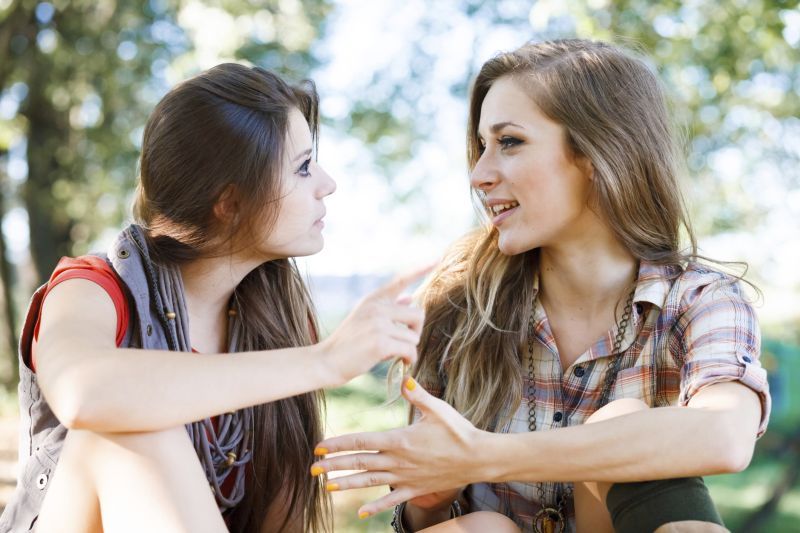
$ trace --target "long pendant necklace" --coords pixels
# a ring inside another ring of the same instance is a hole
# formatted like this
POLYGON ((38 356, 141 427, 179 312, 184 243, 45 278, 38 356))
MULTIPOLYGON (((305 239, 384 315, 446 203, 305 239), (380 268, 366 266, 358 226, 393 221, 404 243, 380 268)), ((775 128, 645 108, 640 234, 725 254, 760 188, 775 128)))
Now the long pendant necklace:
MULTIPOLYGON (((565 512, 566 503, 572 496, 573 490, 571 486, 560 483, 555 483, 556 498, 554 504, 546 504, 545 499, 544 482, 536 484, 541 509, 533 516, 533 528, 536 533, 555 533, 557 526, 559 533, 563 533, 566 527, 565 512)), ((631 317, 634 289, 629 294, 624 311, 617 326, 617 331, 612 350, 610 356, 616 356, 612 360, 606 373, 600 399, 598 403, 598 409, 602 407, 608 403, 613 385, 616 379, 622 359, 619 353, 626 330, 631 317)), ((531 432, 536 430, 535 398, 534 348, 534 310, 532 309, 528 323, 529 402, 528 425, 531 432)))

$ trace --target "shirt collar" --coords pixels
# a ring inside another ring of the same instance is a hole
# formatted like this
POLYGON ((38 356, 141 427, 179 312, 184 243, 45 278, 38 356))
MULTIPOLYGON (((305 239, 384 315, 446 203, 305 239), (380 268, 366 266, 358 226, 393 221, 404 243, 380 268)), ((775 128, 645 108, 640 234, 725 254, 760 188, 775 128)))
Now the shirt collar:
POLYGON ((634 303, 647 302, 653 304, 659 308, 663 308, 663 306, 672 284, 671 279, 675 273, 675 267, 664 265, 660 265, 643 260, 640 263, 636 288, 634 294, 634 303))

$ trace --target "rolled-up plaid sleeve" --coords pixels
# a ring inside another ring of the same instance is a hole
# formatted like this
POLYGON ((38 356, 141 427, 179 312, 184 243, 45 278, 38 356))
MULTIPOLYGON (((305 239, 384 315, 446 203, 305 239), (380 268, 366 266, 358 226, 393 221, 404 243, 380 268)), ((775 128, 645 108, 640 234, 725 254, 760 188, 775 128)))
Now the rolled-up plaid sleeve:
POLYGON ((739 381, 757 393, 761 402, 762 414, 758 432, 760 437, 767 428, 771 407, 771 403, 766 372, 760 364, 760 330, 754 310, 742 295, 739 283, 726 278, 685 292, 683 303, 686 307, 679 322, 684 360, 681 375, 680 405, 685 405, 702 388, 715 383, 731 381, 739 381))

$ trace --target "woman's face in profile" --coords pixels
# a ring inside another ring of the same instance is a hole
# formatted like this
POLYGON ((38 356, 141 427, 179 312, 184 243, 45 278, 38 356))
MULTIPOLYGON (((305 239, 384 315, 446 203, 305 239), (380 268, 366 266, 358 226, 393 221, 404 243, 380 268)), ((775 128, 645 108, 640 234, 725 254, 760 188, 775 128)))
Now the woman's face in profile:
POLYGON ((483 151, 471 174, 471 185, 484 193, 484 200, 493 224, 499 231, 499 247, 502 254, 513 255, 536 248, 558 245, 572 239, 585 237, 592 224, 596 224, 598 218, 587 208, 591 186, 591 166, 573 157, 566 145, 564 128, 543 114, 519 83, 505 76, 493 83, 482 104, 478 131, 483 151))
POLYGON ((279 213, 277 219, 267 234, 260 237, 259 253, 271 258, 281 258, 311 255, 320 251, 325 243, 322 234, 324 225, 323 218, 326 213, 324 198, 335 191, 336 183, 314 160, 312 137, 306 120, 299 110, 295 109, 290 112, 281 179, 281 198, 278 204, 279 213))

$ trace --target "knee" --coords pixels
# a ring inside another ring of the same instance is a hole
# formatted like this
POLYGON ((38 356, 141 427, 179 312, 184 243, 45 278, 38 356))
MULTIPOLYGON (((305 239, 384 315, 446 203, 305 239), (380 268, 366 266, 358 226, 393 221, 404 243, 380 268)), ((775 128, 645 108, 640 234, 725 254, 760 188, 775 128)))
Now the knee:
POLYGON ((599 409, 589 416, 585 423, 590 423, 597 422, 649 409, 650 407, 641 400, 633 398, 622 398, 611 402, 599 409))
POLYGON ((513 521, 504 515, 496 512, 484 511, 477 511, 463 516, 458 519, 459 525, 464 527, 468 531, 491 531, 494 533, 519 533, 520 530, 513 521))
POLYGON ((653 532, 656 533, 729 533, 728 529, 721 525, 709 522, 697 521, 680 521, 662 525, 653 532))

